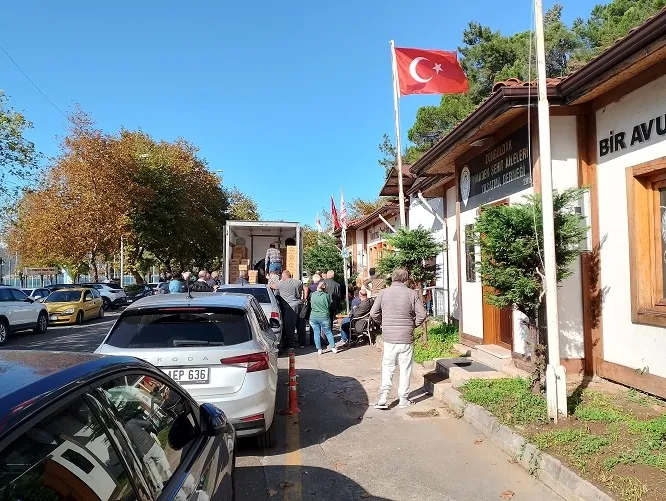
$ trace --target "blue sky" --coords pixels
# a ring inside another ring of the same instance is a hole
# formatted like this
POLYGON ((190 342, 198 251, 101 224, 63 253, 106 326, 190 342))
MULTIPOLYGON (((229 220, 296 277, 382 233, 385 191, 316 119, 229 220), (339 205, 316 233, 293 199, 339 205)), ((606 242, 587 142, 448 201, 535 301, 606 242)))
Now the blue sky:
MULTIPOLYGON (((426 1, 413 4, 391 0, 256 2, 177 2, 173 1, 107 2, 39 0, 5 4, 0 43, 59 108, 68 113, 77 102, 107 131, 139 128, 159 139, 186 138, 196 144, 212 170, 223 169, 224 185, 237 186, 256 200, 265 219, 284 219, 313 224, 318 210, 328 206, 330 197, 344 187, 345 199, 376 197, 383 180, 377 146, 384 132, 394 135, 389 42, 392 37, 398 46, 453 50, 460 44, 463 30, 472 19, 509 34, 531 26, 531 0, 519 0, 511 6, 488 0, 465 2, 426 1)), ((35 125, 29 136, 46 157, 55 155, 67 124, 63 117, 0 52, 0 84, 14 108, 23 111, 35 125)), ((401 127, 405 137, 419 106, 438 103, 439 96, 407 96, 401 100, 401 127)), ((589 0, 563 0, 566 23, 579 16, 587 17, 594 3, 589 0)))

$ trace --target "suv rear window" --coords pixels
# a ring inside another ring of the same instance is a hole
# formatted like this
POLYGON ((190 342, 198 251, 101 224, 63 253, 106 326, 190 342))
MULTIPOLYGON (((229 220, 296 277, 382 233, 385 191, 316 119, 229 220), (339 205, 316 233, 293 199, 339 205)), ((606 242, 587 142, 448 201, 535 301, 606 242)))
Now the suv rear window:
POLYGON ((182 307, 166 307, 161 309, 129 311, 124 312, 112 330, 106 344, 120 348, 163 348, 195 346, 226 346, 244 343, 253 339, 245 310, 230 308, 182 307))
POLYGON ((242 287, 228 288, 220 287, 216 292, 222 292, 242 294, 249 294, 255 297, 259 303, 272 303, 269 294, 266 288, 256 287, 242 287))

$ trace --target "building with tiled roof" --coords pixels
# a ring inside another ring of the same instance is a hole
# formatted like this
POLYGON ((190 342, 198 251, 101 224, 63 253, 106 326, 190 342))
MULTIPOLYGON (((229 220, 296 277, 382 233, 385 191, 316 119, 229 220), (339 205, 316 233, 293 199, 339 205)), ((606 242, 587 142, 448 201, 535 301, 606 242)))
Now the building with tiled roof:
MULTIPOLYGON (((557 190, 589 185, 589 194, 579 205, 591 229, 572 276, 562 282, 558 290, 561 356, 567 372, 602 376, 666 398, 666 277, 666 10, 662 10, 575 72, 547 82, 550 113, 553 184, 557 190)), ((509 310, 499 310, 483 302, 484 287, 475 269, 480 253, 466 237, 482 205, 520 203, 525 195, 541 192, 536 85, 509 78, 494 85, 492 94, 411 166, 406 194, 410 199, 410 226, 415 226, 415 207, 431 213, 422 200, 442 200, 443 230, 436 234, 447 243, 442 276, 449 316, 459 325, 463 342, 481 350, 487 360, 501 364, 510 359, 518 366, 531 362, 531 351, 520 312, 509 310)))

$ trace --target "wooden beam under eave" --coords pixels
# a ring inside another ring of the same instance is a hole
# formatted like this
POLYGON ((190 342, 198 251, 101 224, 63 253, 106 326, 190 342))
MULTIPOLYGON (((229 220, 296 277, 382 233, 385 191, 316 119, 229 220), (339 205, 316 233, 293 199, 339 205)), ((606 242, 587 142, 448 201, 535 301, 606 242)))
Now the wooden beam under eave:
POLYGON ((600 257, 600 235, 599 220, 596 149, 596 113, 591 109, 587 115, 577 116, 578 170, 579 186, 587 186, 590 191, 590 221, 592 239, 591 246, 591 251, 582 253, 581 258, 583 313, 583 331, 585 362, 585 373, 588 377, 599 373, 599 368, 603 360, 603 351, 601 278, 600 271, 601 266, 600 257))

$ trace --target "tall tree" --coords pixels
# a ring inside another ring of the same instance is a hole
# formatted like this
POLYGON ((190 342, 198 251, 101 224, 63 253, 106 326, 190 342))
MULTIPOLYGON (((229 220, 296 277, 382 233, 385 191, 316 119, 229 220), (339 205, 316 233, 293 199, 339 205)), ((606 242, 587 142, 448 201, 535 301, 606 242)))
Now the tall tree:
POLYGON ((573 22, 573 31, 580 42, 577 50, 574 55, 572 69, 576 69, 610 46, 619 38, 623 37, 633 28, 639 25, 666 6, 666 0, 614 0, 606 4, 599 4, 594 7, 589 18, 585 20, 578 18, 573 22))
POLYGON ((260 218, 258 207, 256 203, 252 198, 240 191, 237 187, 234 187, 230 190, 224 190, 229 201, 229 219, 243 221, 258 221, 260 218))
POLYGON ((26 132, 33 127, 31 122, 26 119, 24 115, 10 108, 4 93, 0 89, 0 213, 7 215, 7 209, 13 200, 17 199, 21 189, 26 185, 34 183, 37 170, 38 155, 35 151, 34 144, 25 137, 26 132))
MULTIPOLYGON (((487 303, 501 309, 514 308, 526 315, 529 332, 529 342, 532 348, 531 359, 535 365, 534 380, 535 389, 540 388, 544 382, 545 368, 545 342, 539 339, 537 328, 539 307, 545 290, 544 277, 545 272, 541 250, 543 246, 542 210, 540 194, 526 197, 526 202, 521 204, 486 206, 480 213, 474 227, 474 236, 481 250, 481 259, 477 265, 483 283, 489 291, 484 298, 487 303)), ((571 265, 580 252, 579 245, 586 234, 583 218, 573 210, 586 190, 575 188, 560 193, 554 192, 553 208, 554 212, 557 271, 558 283, 572 274, 571 265)))
POLYGON ((388 134, 384 133, 382 142, 378 145, 381 155, 382 155, 378 161, 379 165, 384 169, 385 177, 390 176, 392 170, 397 164, 397 154, 396 149, 391 140, 388 134))

